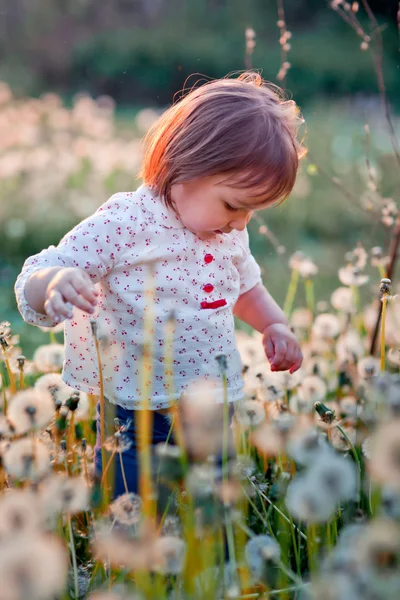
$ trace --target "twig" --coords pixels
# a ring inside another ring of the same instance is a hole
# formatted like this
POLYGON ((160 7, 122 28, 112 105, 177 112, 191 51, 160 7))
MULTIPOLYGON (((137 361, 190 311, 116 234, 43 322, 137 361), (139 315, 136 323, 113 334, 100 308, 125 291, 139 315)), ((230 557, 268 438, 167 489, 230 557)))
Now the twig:
MULTIPOLYGON (((389 254, 389 264, 387 270, 387 278, 393 280, 393 275, 395 271, 397 257, 398 255, 398 250, 400 243, 400 216, 398 216, 396 220, 393 232, 389 254)), ((371 356, 375 354, 376 348, 376 344, 380 327, 380 324, 382 312, 382 304, 380 301, 380 305, 378 310, 378 314, 371 342, 370 351, 371 356)))

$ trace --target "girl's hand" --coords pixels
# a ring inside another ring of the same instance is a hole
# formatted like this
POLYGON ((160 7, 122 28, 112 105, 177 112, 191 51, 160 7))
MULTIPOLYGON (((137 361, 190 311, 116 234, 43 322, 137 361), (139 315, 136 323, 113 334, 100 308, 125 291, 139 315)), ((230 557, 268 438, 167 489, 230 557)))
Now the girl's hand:
POLYGON ((302 363, 303 358, 299 343, 294 335, 288 327, 281 323, 276 323, 268 326, 263 333, 263 344, 266 355, 270 363, 271 371, 282 371, 289 370, 292 374, 299 369, 302 363))
POLYGON ((45 312, 56 322, 60 321, 63 318, 72 318, 73 314, 72 309, 72 305, 88 313, 92 314, 97 303, 98 292, 95 288, 88 274, 80 268, 61 268, 50 281, 47 286, 44 305, 45 312))

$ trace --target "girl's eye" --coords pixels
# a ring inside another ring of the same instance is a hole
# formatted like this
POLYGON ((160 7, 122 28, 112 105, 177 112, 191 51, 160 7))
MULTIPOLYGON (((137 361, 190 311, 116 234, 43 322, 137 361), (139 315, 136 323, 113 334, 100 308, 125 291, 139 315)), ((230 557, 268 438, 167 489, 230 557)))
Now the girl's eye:
POLYGON ((225 207, 229 210, 233 211, 237 211, 238 209, 234 207, 233 207, 226 202, 224 202, 225 207))

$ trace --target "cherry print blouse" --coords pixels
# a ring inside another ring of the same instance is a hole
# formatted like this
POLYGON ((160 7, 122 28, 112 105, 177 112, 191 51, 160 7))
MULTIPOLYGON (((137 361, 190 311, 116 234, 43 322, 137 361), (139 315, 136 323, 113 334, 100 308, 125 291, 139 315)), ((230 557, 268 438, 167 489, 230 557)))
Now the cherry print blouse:
POLYGON ((177 399, 193 380, 209 379, 221 386, 221 377, 215 356, 224 353, 227 358, 228 401, 234 401, 243 397, 242 365, 235 341, 233 309, 238 297, 261 281, 260 269, 249 249, 247 231, 233 231, 204 242, 186 228, 172 209, 166 207, 160 198, 156 197, 149 187, 142 186, 135 192, 115 194, 93 214, 66 234, 57 247, 52 246, 27 259, 15 285, 18 307, 25 321, 34 325, 51 327, 55 324, 48 316, 35 312, 26 301, 24 289, 29 276, 37 270, 53 266, 78 267, 88 272, 99 292, 99 300, 94 315, 89 315, 74 307, 73 318, 65 321, 65 358, 62 378, 71 387, 92 394, 99 394, 98 362, 90 320, 97 320, 105 396, 112 402, 129 409, 141 409, 141 391, 147 388, 151 409, 166 408, 171 400, 177 399), (142 369, 143 341, 149 341, 151 354, 150 369, 142 369), (171 349, 164 332, 173 310, 175 322, 171 349), (169 364, 173 365, 173 391, 168 386, 172 378, 165 375, 169 364), (149 336, 144 337, 145 322, 149 336))

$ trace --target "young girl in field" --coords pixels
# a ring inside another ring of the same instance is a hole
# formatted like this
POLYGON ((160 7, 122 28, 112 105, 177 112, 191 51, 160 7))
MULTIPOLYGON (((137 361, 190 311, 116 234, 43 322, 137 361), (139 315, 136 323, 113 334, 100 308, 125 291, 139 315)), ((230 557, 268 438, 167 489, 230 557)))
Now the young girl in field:
MULTIPOLYGON (((135 443, 135 411, 143 409, 143 389, 148 389, 147 408, 153 411, 153 444, 167 440, 170 425, 167 415, 169 405, 200 380, 212 380, 218 389, 221 376, 215 356, 225 354, 228 400, 233 404, 243 397, 242 367, 234 336, 234 315, 261 333, 265 352, 273 371, 298 370, 302 361, 301 350, 283 313, 261 282, 260 269, 250 251, 246 227, 253 214, 285 199, 293 189, 300 157, 306 152, 297 138, 300 119, 295 102, 283 99, 279 88, 264 83, 259 73, 247 72, 238 77, 211 81, 193 90, 161 116, 146 136, 141 176, 143 183, 137 191, 117 193, 64 237, 57 247, 52 246, 27 260, 15 286, 19 309, 25 321, 38 326, 54 326, 65 319, 65 357, 63 380, 73 388, 99 396, 98 361, 91 321, 96 320, 97 337, 101 340, 104 395, 120 421, 126 424, 133 445, 122 455, 127 484, 130 491, 137 491, 138 458, 135 443), (165 331, 173 310, 175 322, 172 348, 173 394, 166 374, 165 331), (145 325, 152 341, 151 376, 148 382, 141 367, 145 325)), ((124 493, 125 487, 117 460, 115 496, 124 493)), ((102 469, 99 437, 96 449, 96 467, 102 469)))

